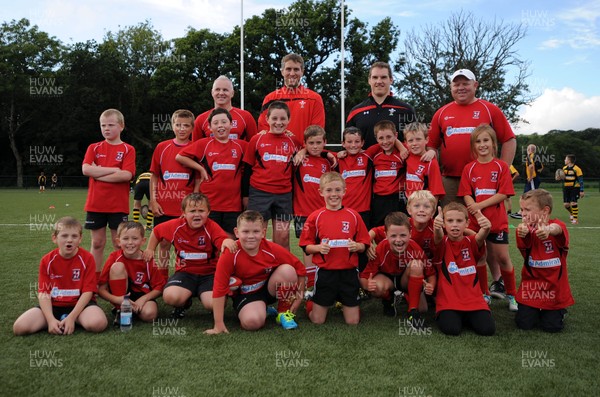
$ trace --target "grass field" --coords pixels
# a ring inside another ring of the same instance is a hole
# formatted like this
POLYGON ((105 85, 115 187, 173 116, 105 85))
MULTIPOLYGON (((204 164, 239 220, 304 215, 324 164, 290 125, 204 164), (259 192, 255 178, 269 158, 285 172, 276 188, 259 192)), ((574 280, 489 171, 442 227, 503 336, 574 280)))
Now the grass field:
MULTIPOLYGON (((0 364, 0 394, 6 396, 252 396, 587 396, 598 394, 600 323, 597 247, 600 235, 600 193, 591 191, 580 203, 581 224, 570 227, 569 276, 576 303, 569 311, 565 330, 559 334, 517 330, 504 302, 494 301, 492 305, 498 333, 490 338, 478 337, 468 330, 458 337, 443 336, 437 328, 430 313, 426 316, 430 329, 415 335, 401 320, 383 317, 380 303, 372 300, 363 305, 361 325, 355 327, 345 326, 340 312, 332 311, 325 326, 312 325, 301 310, 298 317, 299 329, 287 332, 270 321, 264 330, 253 333, 241 331, 230 309, 225 313, 230 335, 208 336, 201 333, 212 326, 212 316, 195 304, 184 319, 176 321, 167 318, 171 310, 160 303, 161 319, 153 324, 135 323, 130 334, 111 328, 96 336, 79 330, 70 336, 50 336, 44 332, 29 337, 13 337, 12 324, 20 314, 37 303, 35 296, 39 259, 53 247, 50 237, 52 223, 65 214, 84 220, 85 190, 64 190, 39 194, 34 190, 0 190, 2 258, 0 343, 4 354, 0 364)), ((567 221, 567 212, 562 209, 560 192, 554 191, 556 217, 567 221)), ((511 244, 511 255, 520 279, 521 260, 515 246, 511 244)), ((83 247, 89 250, 89 233, 84 233, 83 247)), ((101 301, 101 305, 109 314, 109 305, 101 301)))

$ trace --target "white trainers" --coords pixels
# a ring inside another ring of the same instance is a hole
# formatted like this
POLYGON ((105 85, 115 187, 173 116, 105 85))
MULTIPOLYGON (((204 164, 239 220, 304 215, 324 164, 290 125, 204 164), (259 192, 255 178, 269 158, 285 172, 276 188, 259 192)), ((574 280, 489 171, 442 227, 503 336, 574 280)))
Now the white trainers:
POLYGON ((489 306, 491 304, 492 298, 490 295, 483 294, 483 297, 486 302, 488 305, 489 306))
POLYGON ((513 312, 517 312, 518 310, 518 304, 516 301, 515 297, 511 295, 507 295, 506 300, 507 298, 508 303, 508 307, 509 311, 513 312))

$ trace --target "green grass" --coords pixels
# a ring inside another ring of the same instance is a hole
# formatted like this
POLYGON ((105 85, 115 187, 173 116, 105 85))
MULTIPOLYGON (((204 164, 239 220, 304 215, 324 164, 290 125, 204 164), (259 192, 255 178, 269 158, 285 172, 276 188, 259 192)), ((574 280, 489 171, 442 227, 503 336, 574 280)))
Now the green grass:
MULTIPOLYGON (((565 329, 561 334, 551 335, 538 331, 525 332, 517 330, 504 302, 494 301, 492 306, 498 333, 490 338, 478 337, 468 330, 458 337, 445 337, 436 327, 431 314, 427 316, 431 328, 426 335, 412 335, 398 320, 382 317, 380 304, 372 300, 364 304, 361 324, 356 327, 345 326, 340 312, 332 311, 326 324, 321 326, 312 325, 301 311, 298 330, 286 332, 270 321, 265 329, 254 333, 241 331, 231 311, 225 313, 230 335, 206 336, 201 332, 212 326, 212 316, 195 305, 184 319, 176 323, 166 319, 171 310, 160 302, 161 321, 156 325, 136 323, 128 335, 111 328, 96 336, 79 330, 72 336, 50 336, 44 332, 29 337, 13 337, 12 324, 21 313, 36 304, 35 291, 39 259, 53 248, 48 225, 67 213, 84 220, 85 190, 65 190, 39 194, 35 191, 0 190, 0 204, 4 210, 0 228, 3 276, 0 281, 2 302, 0 337, 3 355, 0 366, 1 395, 22 396, 40 395, 49 396, 132 396, 277 396, 281 395, 346 396, 362 395, 379 396, 531 396, 550 395, 561 396, 592 395, 598 391, 598 353, 600 344, 598 298, 597 244, 600 234, 600 195, 593 191, 580 202, 581 224, 570 228, 569 274, 576 303, 570 310, 565 329), (530 352, 545 354, 546 361, 538 361, 542 368, 523 366, 522 355, 530 352), (49 355, 51 360, 37 361, 49 355)), ((560 206, 560 193, 555 191, 557 205, 554 212, 560 219, 568 220, 567 212, 560 206)), ((513 244, 510 251, 519 276, 522 260, 513 244)), ((89 233, 84 233, 83 248, 89 248, 89 233)), ((101 301, 101 305, 109 314, 109 306, 101 301)))

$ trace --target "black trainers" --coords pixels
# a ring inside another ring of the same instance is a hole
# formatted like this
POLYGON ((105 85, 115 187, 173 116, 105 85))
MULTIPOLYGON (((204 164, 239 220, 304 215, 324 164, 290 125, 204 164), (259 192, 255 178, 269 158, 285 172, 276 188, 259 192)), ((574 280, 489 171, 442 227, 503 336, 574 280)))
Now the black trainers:
POLYGON ((498 281, 494 281, 490 286, 489 291, 490 289, 490 295, 495 298, 500 299, 506 299, 506 292, 503 280, 501 277, 498 281))
POLYGON ((363 288, 359 288, 359 294, 358 292, 359 297, 359 301, 366 301, 370 299, 371 297, 371 296, 368 291, 364 290, 363 288))
POLYGON ((417 309, 413 309, 411 310, 410 310, 407 316, 407 324, 412 328, 416 330, 421 330, 425 328, 425 325, 424 320, 417 309))
POLYGON ((522 215, 519 213, 510 213, 509 216, 510 217, 514 219, 522 219, 522 215))
POLYGON ((175 307, 172 312, 171 315, 172 318, 176 319, 185 317, 185 313, 187 309, 189 309, 192 305, 192 298, 190 297, 186 302, 183 307, 175 307))
POLYGON ((395 317, 397 313, 396 312, 396 307, 395 309, 393 298, 391 299, 382 299, 383 308, 383 312, 384 316, 391 317, 395 317))
POLYGON ((120 310, 113 308, 111 311, 114 316, 113 322, 113 326, 115 327, 119 327, 120 325, 120 310))

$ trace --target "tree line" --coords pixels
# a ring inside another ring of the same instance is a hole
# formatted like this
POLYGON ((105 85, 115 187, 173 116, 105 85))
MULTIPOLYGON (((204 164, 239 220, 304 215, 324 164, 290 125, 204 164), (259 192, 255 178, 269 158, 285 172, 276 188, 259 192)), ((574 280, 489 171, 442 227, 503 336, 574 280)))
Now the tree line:
MULTIPOLYGON (((101 140, 98 122, 99 114, 106 108, 117 108, 125 114, 126 127, 122 138, 137 149, 137 168, 139 172, 148 169, 155 144, 172 136, 168 119, 175 109, 185 108, 197 115, 213 106, 210 90, 215 77, 225 75, 231 78, 236 88, 233 106, 239 106, 240 60, 240 27, 236 26, 231 33, 216 33, 207 28, 197 29, 190 27, 183 37, 167 40, 147 21, 106 34, 101 43, 91 40, 67 45, 24 19, 2 23, 0 30, 0 50, 3 61, 0 66, 0 138, 3 142, 0 169, 2 175, 17 175, 17 184, 22 186, 22 175, 57 172, 61 175, 81 175, 81 160, 88 144, 101 140)), ((352 16, 352 11, 334 0, 298 0, 286 9, 266 9, 262 15, 249 18, 244 22, 245 56, 245 108, 257 118, 264 95, 283 85, 279 70, 281 57, 290 52, 301 54, 305 60, 304 84, 322 95, 326 111, 326 125, 329 143, 339 143, 341 120, 341 69, 340 34, 342 11, 347 22, 344 32, 345 117, 352 106, 364 100, 369 93, 368 68, 375 61, 390 62, 394 67, 394 94, 415 106, 418 120, 428 123, 437 108, 452 100, 449 88, 449 75, 458 67, 470 68, 477 75, 480 85, 479 96, 495 102, 513 122, 518 120, 517 108, 532 101, 527 84, 528 64, 513 48, 527 34, 524 26, 479 20, 469 13, 461 12, 451 15, 445 23, 404 33, 402 43, 400 29, 389 16, 372 26, 352 16)), ((576 153, 590 149, 590 145, 583 145, 576 153)))

